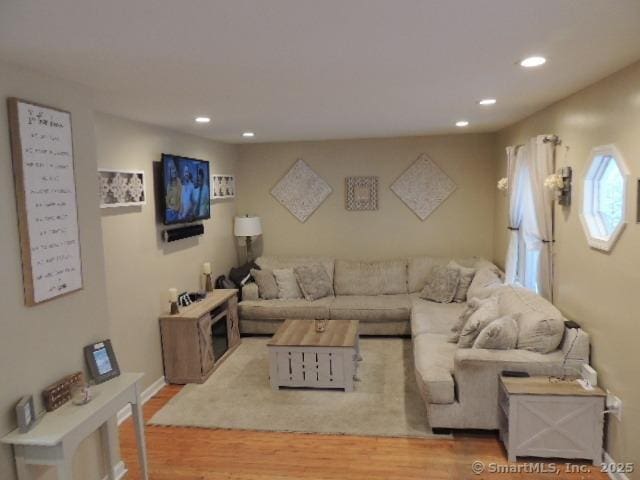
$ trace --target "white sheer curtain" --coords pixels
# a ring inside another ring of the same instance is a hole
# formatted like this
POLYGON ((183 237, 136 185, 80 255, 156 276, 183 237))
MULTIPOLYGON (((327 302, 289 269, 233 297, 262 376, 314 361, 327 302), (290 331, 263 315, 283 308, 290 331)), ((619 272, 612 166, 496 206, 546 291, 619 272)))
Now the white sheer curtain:
POLYGON ((544 181, 546 177, 554 172, 554 142, 545 142, 546 134, 530 139, 526 146, 526 177, 528 177, 528 188, 525 195, 523 214, 523 233, 528 252, 525 269, 533 274, 533 278, 529 278, 524 282, 531 284, 524 286, 532 287, 545 298, 553 301, 553 209, 554 195, 552 191, 544 187, 544 181))
POLYGON ((522 220, 523 204, 522 199, 523 173, 524 161, 523 148, 518 146, 510 146, 506 148, 507 162, 507 170, 508 188, 507 192, 508 200, 508 214, 509 242, 505 264, 505 281, 508 283, 515 283, 518 277, 519 253, 519 231, 522 220))

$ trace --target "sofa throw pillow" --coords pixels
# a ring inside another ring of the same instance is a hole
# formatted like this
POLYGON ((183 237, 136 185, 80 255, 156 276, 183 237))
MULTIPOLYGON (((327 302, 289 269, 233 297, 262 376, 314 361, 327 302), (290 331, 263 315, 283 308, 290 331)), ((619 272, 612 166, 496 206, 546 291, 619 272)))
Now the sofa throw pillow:
POLYGON ((451 303, 454 297, 460 280, 460 273, 458 270, 441 266, 434 266, 432 269, 425 286, 419 296, 423 299, 441 303, 451 303))
POLYGON ((448 338, 448 343, 458 343, 461 331, 464 326, 467 322, 469 318, 479 307, 481 303, 487 300, 481 300, 477 299, 471 299, 467 302, 465 310, 462 312, 451 329, 452 334, 448 338))
POLYGON ((294 268, 294 273, 301 291, 307 301, 311 301, 333 295, 334 293, 330 278, 325 268, 318 263, 313 265, 302 265, 294 268))
POLYGON ((278 287, 274 276, 271 270, 264 269, 260 270, 252 269, 249 271, 257 284, 260 298, 267 300, 278 298, 278 287))
POLYGON ((488 324, 479 334, 473 344, 473 348, 480 349, 507 350, 516 348, 518 335, 518 327, 516 319, 518 313, 501 317, 488 324))
POLYGON ((283 299, 298 299, 302 298, 302 294, 292 268, 288 269, 274 269, 273 272, 278 288, 278 298, 283 299))
POLYGON ((458 270, 460 274, 460 278, 458 286, 453 300, 456 302, 463 302, 467 301, 467 295, 469 287, 476 273, 476 269, 472 268, 465 267, 452 260, 446 267, 451 268, 458 270))
POLYGON ((498 299, 495 297, 491 297, 485 301, 481 303, 477 310, 472 314, 460 333, 460 336, 458 344, 459 348, 471 348, 479 334, 487 325, 500 316, 499 314, 498 299))
POLYGON ((496 290, 504 286, 503 282, 497 271, 493 268, 488 267, 484 267, 477 270, 469 287, 467 293, 467 298, 478 298, 482 299, 490 297, 496 290))
POLYGON ((565 329, 563 318, 552 318, 548 314, 540 312, 524 312, 518 320, 518 324, 519 330, 518 335, 517 348, 545 354, 556 350, 560 346, 565 329))

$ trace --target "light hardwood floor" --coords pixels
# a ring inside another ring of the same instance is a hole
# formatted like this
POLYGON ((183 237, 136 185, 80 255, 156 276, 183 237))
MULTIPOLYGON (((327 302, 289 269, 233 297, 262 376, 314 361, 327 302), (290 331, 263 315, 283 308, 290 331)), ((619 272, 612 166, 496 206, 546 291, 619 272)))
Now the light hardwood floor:
MULTIPOLYGON (((568 474, 564 472, 564 463, 558 464, 561 474, 547 473, 485 473, 476 476, 471 470, 472 461, 481 461, 486 465, 493 463, 503 466, 508 465, 505 453, 496 436, 491 434, 468 434, 442 439, 416 439, 343 436, 187 428, 146 426, 146 430, 151 480, 283 480, 287 479, 320 480, 367 480, 512 479, 566 479, 605 480, 607 476, 588 464, 582 464, 583 468, 589 468, 594 472, 568 474)), ((135 438, 131 418, 120 426, 121 455, 129 470, 126 480, 139 480, 136 456, 135 438)), ((180 386, 167 386, 145 405, 144 413, 147 420, 181 390, 180 386)), ((527 462, 518 462, 524 469, 527 462)))

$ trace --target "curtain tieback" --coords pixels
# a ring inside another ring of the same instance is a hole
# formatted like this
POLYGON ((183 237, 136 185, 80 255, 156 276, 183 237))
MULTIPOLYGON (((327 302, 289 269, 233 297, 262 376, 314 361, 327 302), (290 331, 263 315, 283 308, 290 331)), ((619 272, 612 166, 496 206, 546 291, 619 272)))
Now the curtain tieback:
POLYGON ((546 244, 555 243, 555 240, 541 240, 541 242, 546 244))
POLYGON ((508 230, 514 231, 518 231, 521 229, 513 227, 508 227, 507 226, 508 230))

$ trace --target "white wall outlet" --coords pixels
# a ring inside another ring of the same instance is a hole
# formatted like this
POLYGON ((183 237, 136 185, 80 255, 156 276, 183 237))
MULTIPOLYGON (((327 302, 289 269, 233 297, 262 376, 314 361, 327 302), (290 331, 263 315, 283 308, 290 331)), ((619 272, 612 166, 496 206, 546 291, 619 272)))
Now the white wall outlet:
POLYGON ((581 370, 581 374, 582 378, 585 382, 592 387, 597 387, 597 371, 589 365, 585 363, 586 364, 582 364, 581 370))
POLYGON ((607 410, 615 416, 621 422, 622 408, 622 403, 621 399, 613 394, 608 390, 607 391, 606 406, 607 410))

